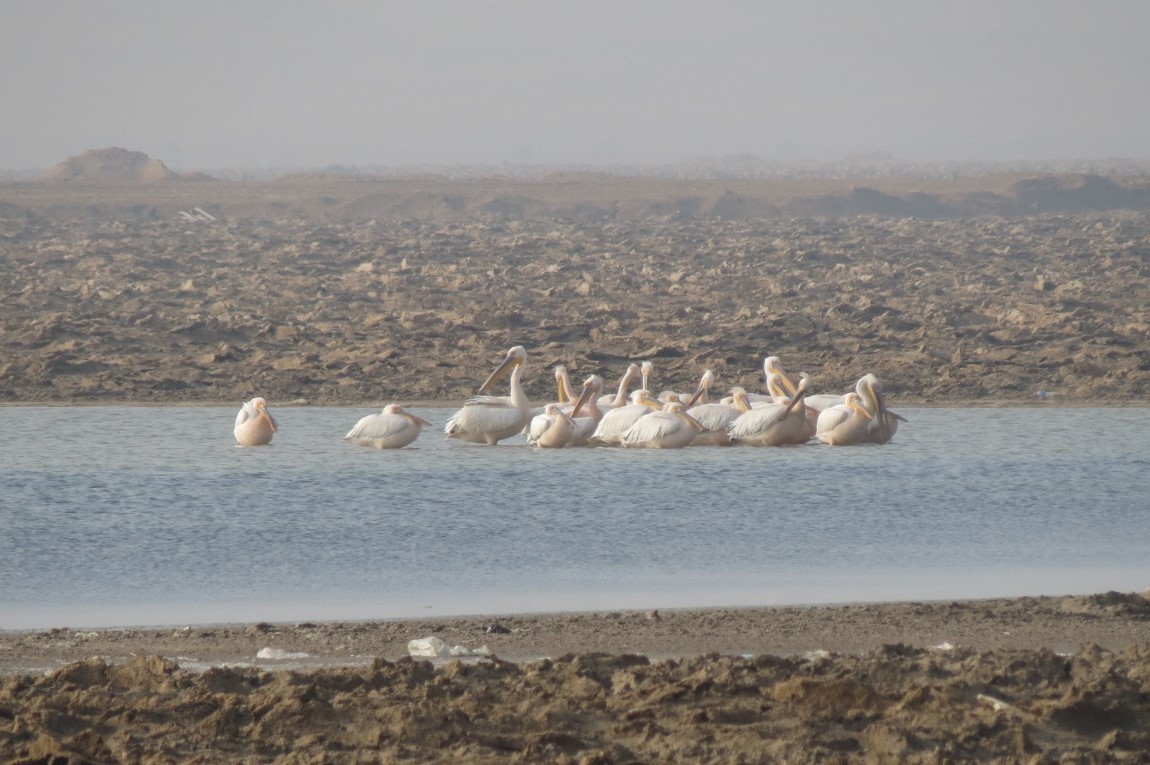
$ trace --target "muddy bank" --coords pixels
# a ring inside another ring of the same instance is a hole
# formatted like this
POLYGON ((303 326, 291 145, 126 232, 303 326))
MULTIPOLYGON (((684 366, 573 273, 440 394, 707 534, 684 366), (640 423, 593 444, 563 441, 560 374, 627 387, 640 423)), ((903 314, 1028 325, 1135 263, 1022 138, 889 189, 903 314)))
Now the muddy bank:
POLYGON ((539 761, 576 763, 781 761, 792 762, 853 762, 1026 761, 1139 762, 1150 743, 1150 604, 1141 595, 1109 593, 1097 596, 775 609, 726 609, 657 613, 574 614, 351 624, 256 625, 181 629, 0 634, 0 655, 10 673, 0 681, 0 759, 15 762, 124 762, 369 761, 456 762, 539 761), (406 640, 427 635, 492 648, 495 658, 437 661, 406 658, 406 640), (62 661, 54 670, 12 674, 13 658, 62 661), (305 659, 257 660, 257 646, 324 658, 310 667, 305 659), (196 664, 213 652, 243 662, 229 667, 196 664))
MULTIPOLYGON (((530 354, 525 382, 529 395, 540 401, 553 397, 549 367, 563 362, 577 378, 596 372, 613 384, 630 361, 648 359, 656 364, 655 388, 688 388, 707 367, 715 371, 719 387, 760 387, 762 358, 777 353, 790 370, 811 373, 816 391, 844 392, 866 371, 879 375, 893 403, 1140 402, 1150 390, 1150 330, 1143 303, 1150 286, 1150 213, 1135 209, 1093 209, 1081 199, 1110 199, 1112 188, 985 184, 1012 199, 1044 200, 1038 211, 934 218, 897 210, 816 210, 804 218, 657 206, 650 188, 609 180, 576 184, 583 197, 597 192, 610 215, 530 204, 476 207, 473 199, 510 190, 478 181, 415 190, 392 186, 383 208, 371 188, 334 190, 305 180, 225 187, 229 196, 196 195, 197 183, 116 188, 40 184, 0 190, 0 198, 16 199, 0 218, 0 401, 238 401, 259 394, 275 402, 352 403, 423 400, 458 401, 469 395, 510 345, 523 344, 530 354), (127 201, 151 198, 156 214, 131 215, 127 201), (472 201, 441 215, 434 211, 455 192, 472 201)), ((562 183, 520 189, 522 193, 561 195, 562 183)), ((664 181, 663 196, 688 193, 664 181)), ((890 187, 884 193, 906 198, 910 191, 890 187)))

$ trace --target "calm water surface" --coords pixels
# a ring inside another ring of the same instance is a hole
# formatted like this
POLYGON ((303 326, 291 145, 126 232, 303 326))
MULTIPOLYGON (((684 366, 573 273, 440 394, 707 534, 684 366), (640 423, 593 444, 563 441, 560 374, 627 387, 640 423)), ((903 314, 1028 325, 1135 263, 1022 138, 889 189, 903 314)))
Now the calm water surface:
POLYGON ((494 448, 444 441, 440 429, 453 409, 414 409, 437 425, 405 450, 379 451, 347 444, 340 437, 370 408, 273 408, 281 430, 270 447, 237 448, 230 433, 236 409, 209 407, 8 407, 0 410, 0 629, 323 619, 357 619, 589 609, 812 603, 1142 590, 1150 586, 1150 417, 1148 409, 911 409, 893 444, 865 447, 695 448, 673 451, 601 449, 538 451, 517 438, 494 448))

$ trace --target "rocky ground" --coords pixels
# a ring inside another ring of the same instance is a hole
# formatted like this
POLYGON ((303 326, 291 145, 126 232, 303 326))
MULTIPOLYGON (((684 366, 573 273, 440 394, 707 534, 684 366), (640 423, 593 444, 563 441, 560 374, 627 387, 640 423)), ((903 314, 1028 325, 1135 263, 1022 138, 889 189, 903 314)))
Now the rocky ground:
POLYGON ((0 758, 7 762, 549 762, 594 763, 683 762, 1143 762, 1150 741, 1150 601, 1137 594, 1108 593, 1096 596, 822 607, 563 614, 331 624, 253 625, 0 634, 0 758), (407 641, 429 636, 471 649, 487 646, 493 657, 431 660, 407 656, 407 641))
POLYGON ((260 394, 275 402, 457 401, 470 395, 510 345, 522 344, 531 353, 525 385, 535 399, 551 397, 550 365, 565 363, 577 379, 594 372, 613 382, 633 359, 656 362, 655 388, 688 387, 709 367, 721 386, 759 387, 762 358, 777 353, 790 370, 811 373, 817 391, 844 391, 865 371, 877 373, 896 403, 1031 402, 1043 390, 1062 403, 1139 403, 1150 389, 1150 328, 1143 297, 1150 292, 1150 210, 1139 191, 1098 179, 963 179, 961 185, 912 193, 916 181, 885 181, 881 191, 833 181, 731 183, 587 178, 546 182, 352 181, 320 178, 263 183, 173 181, 129 186, 35 182, 0 184, 0 402, 124 402, 236 401, 260 394))

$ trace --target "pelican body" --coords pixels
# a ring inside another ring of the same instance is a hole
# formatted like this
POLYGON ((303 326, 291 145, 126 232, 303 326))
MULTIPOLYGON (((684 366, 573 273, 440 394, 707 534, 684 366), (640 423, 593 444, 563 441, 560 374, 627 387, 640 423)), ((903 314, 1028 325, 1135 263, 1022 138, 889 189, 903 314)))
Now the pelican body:
POLYGON ((815 438, 822 443, 833 446, 841 446, 867 443, 871 441, 870 431, 874 423, 874 416, 862 405, 862 400, 858 393, 852 391, 843 396, 844 402, 824 409, 817 418, 815 438))
POLYGON ((243 404, 236 418, 233 432, 237 443, 244 446, 257 446, 269 444, 278 429, 274 419, 267 410, 266 400, 261 397, 256 397, 243 404))
POLYGON ((431 426, 429 421, 405 411, 399 404, 389 404, 378 414, 368 415, 360 419, 352 429, 343 438, 359 445, 385 449, 401 448, 410 444, 418 437, 423 426, 431 426))
POLYGON ((591 437, 591 443, 606 445, 619 445, 623 434, 641 417, 652 412, 662 409, 662 404, 650 398, 649 390, 642 389, 631 392, 631 404, 606 411, 591 437))
POLYGON ((790 398, 786 404, 767 404, 753 408, 739 416, 730 426, 728 432, 733 443, 766 446, 798 445, 807 442, 814 434, 815 428, 806 415, 802 400, 808 385, 809 378, 803 377, 794 396, 790 398))
POLYGON ((737 387, 731 391, 732 404, 712 403, 700 404, 689 409, 688 413, 703 425, 706 430, 698 435, 692 445, 698 446, 707 445, 728 446, 732 443, 729 431, 730 425, 740 416, 751 409, 745 389, 737 387))
POLYGON ((544 413, 533 417, 530 422, 527 437, 528 442, 542 448, 562 448, 568 445, 574 435, 575 429, 575 423, 569 415, 563 412, 559 404, 555 403, 548 403, 544 409, 544 413))
POLYGON ((666 402, 662 410, 651 412, 640 417, 620 438, 620 445, 624 447, 634 447, 668 449, 685 447, 695 440, 698 434, 705 429, 701 423, 683 410, 683 403, 676 401, 666 402))
POLYGON ((479 388, 478 393, 485 394, 493 384, 510 375, 510 395, 503 397, 480 395, 465 402, 463 408, 456 412, 446 424, 444 430, 447 438, 453 438, 468 442, 493 445, 522 431, 532 417, 531 405, 522 387, 521 379, 527 351, 521 346, 515 346, 508 351, 504 360, 489 376, 479 388))

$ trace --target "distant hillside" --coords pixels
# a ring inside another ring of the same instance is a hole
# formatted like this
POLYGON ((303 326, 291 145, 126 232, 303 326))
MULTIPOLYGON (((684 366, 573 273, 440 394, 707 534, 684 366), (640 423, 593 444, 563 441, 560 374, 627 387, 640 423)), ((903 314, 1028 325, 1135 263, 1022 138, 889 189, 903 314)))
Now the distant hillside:
POLYGON ((42 177, 47 181, 75 181, 129 183, 153 183, 173 180, 204 179, 208 177, 200 174, 185 176, 171 171, 161 160, 148 157, 145 153, 116 147, 90 150, 78 156, 71 157, 57 165, 42 177))

